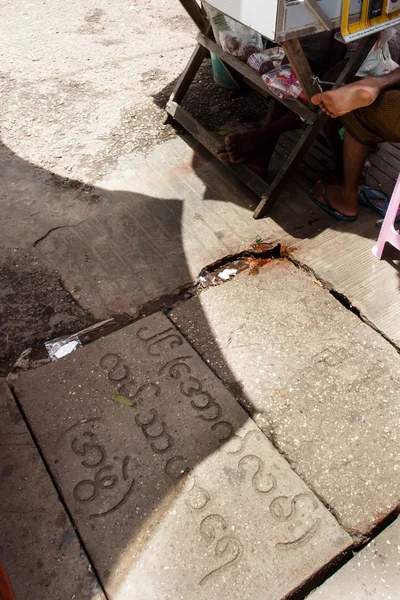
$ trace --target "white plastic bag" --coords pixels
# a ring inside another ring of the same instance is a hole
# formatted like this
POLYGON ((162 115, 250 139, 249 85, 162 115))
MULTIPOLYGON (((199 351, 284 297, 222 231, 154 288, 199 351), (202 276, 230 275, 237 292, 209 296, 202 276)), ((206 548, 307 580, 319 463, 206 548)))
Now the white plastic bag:
POLYGON ((262 36, 258 33, 242 24, 228 18, 225 19, 228 21, 229 31, 221 31, 219 35, 219 41, 223 50, 240 58, 246 60, 253 54, 263 52, 263 45, 262 36))
POLYGON ((399 66, 396 62, 392 60, 388 44, 389 41, 397 32, 395 28, 389 28, 380 33, 379 37, 369 54, 357 73, 357 77, 377 76, 384 75, 398 68, 399 66))
POLYGON ((224 51, 243 59, 247 60, 252 54, 263 52, 263 43, 262 36, 250 28, 223 14, 206 2, 202 2, 204 8, 211 24, 216 42, 221 46, 224 51))

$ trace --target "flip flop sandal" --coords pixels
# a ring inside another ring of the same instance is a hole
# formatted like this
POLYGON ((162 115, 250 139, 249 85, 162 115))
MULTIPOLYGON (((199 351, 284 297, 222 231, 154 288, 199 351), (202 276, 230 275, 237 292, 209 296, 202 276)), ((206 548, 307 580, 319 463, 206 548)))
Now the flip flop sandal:
POLYGON ((389 196, 383 192, 378 190, 375 190, 365 185, 360 185, 360 192, 358 196, 359 203, 375 210, 383 217, 385 217, 390 201, 389 196))
POLYGON ((358 214, 353 216, 345 215, 341 213, 332 207, 327 197, 327 191, 326 193, 327 186, 323 184, 322 190, 322 194, 325 204, 323 204, 317 200, 313 195, 314 186, 311 187, 308 193, 312 201, 320 208, 329 214, 337 220, 347 222, 353 222, 358 219, 358 214))
MULTIPOLYGON (((360 186, 361 191, 359 197, 359 202, 367 206, 376 210, 383 218, 377 221, 377 225, 380 226, 383 222, 385 216, 390 202, 390 199, 387 194, 378 190, 375 190, 366 186, 360 186)), ((400 208, 399 208, 395 222, 400 222, 400 208)))

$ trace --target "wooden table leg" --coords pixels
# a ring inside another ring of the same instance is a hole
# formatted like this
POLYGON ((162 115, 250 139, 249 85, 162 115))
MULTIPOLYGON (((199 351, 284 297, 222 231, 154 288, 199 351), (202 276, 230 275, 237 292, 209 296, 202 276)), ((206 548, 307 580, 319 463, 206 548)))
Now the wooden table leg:
MULTIPOLYGON (((181 104, 190 86, 202 63, 209 53, 207 49, 198 44, 193 53, 186 67, 177 82, 170 97, 170 101, 181 104)), ((179 0, 181 4, 198 28, 200 32, 211 37, 213 40, 213 35, 210 23, 205 13, 196 0, 179 0)), ((173 120, 173 116, 167 111, 167 115, 164 124, 170 124, 173 120)))
POLYGON ((195 0, 179 0, 181 4, 187 12, 202 33, 206 34, 209 27, 209 22, 206 16, 200 7, 195 0))
POLYGON ((278 174, 275 178, 270 187, 268 193, 264 194, 253 215, 254 218, 257 219, 265 217, 271 209, 288 180, 300 161, 313 143, 320 132, 325 125, 329 118, 325 113, 321 113, 313 124, 309 125, 295 146, 278 174))
POLYGON ((315 110, 316 108, 311 102, 311 97, 319 91, 318 87, 312 82, 312 76, 313 74, 311 68, 298 39, 293 39, 282 43, 281 45, 287 57, 308 100, 309 106, 315 110))
POLYGON ((184 70, 178 80, 171 94, 170 99, 171 100, 179 104, 182 102, 190 86, 202 63, 206 55, 206 50, 202 45, 198 44, 192 54, 184 70))
MULTIPOLYGON (((191 57, 185 68, 174 87, 169 100, 179 104, 181 104, 191 84, 207 54, 207 49, 198 44, 193 52, 191 57)), ((163 124, 171 123, 173 121, 173 117, 169 114, 167 108, 167 117, 163 124)))

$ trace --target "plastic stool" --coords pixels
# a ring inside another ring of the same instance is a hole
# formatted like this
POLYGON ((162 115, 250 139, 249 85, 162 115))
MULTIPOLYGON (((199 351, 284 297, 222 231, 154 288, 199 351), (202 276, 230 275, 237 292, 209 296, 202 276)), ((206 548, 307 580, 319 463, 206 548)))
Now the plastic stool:
POLYGON ((398 211, 400 207, 400 175, 399 175, 385 216, 377 242, 372 251, 377 258, 381 260, 386 243, 390 243, 395 248, 400 251, 400 235, 395 228, 395 222, 398 215, 398 211))

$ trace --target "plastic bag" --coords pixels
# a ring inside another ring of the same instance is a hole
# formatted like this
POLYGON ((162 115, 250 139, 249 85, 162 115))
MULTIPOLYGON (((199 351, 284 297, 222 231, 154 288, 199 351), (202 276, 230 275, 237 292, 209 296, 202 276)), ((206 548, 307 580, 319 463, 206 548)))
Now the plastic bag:
POLYGON ((263 49, 263 45, 262 36, 253 30, 231 19, 227 19, 229 27, 229 31, 220 31, 219 38, 220 44, 223 50, 239 58, 247 60, 253 53, 261 53, 263 49))
POLYGON ((211 24, 216 42, 221 46, 223 50, 242 59, 247 60, 251 54, 263 51, 263 43, 262 36, 253 30, 225 15, 210 5, 206 2, 202 2, 203 6, 211 24))
POLYGON ((255 70, 262 75, 274 69, 274 65, 268 56, 262 53, 255 53, 250 56, 247 62, 247 64, 255 70))
POLYGON ((397 33, 396 29, 392 27, 380 33, 379 37, 369 54, 357 73, 357 77, 376 76, 384 75, 400 67, 391 57, 388 42, 397 33))
POLYGON ((271 91, 275 93, 279 98, 286 99, 297 99, 301 101, 305 104, 307 104, 307 98, 291 66, 289 65, 283 65, 285 66, 277 67, 268 73, 263 75, 262 78, 271 91))
POLYGON ((274 63, 274 67, 276 67, 280 66, 282 62, 285 57, 285 53, 282 47, 280 46, 277 46, 263 50, 263 54, 267 55, 272 61, 274 63))
POLYGON ((211 24, 214 36, 217 43, 219 43, 219 38, 220 32, 229 30, 229 23, 228 25, 229 18, 219 11, 203 0, 202 5, 211 24))
POLYGON ((285 56, 283 49, 280 47, 274 47, 265 50, 261 53, 256 53, 251 55, 248 59, 247 63, 255 70, 262 75, 281 65, 282 61, 285 56))

